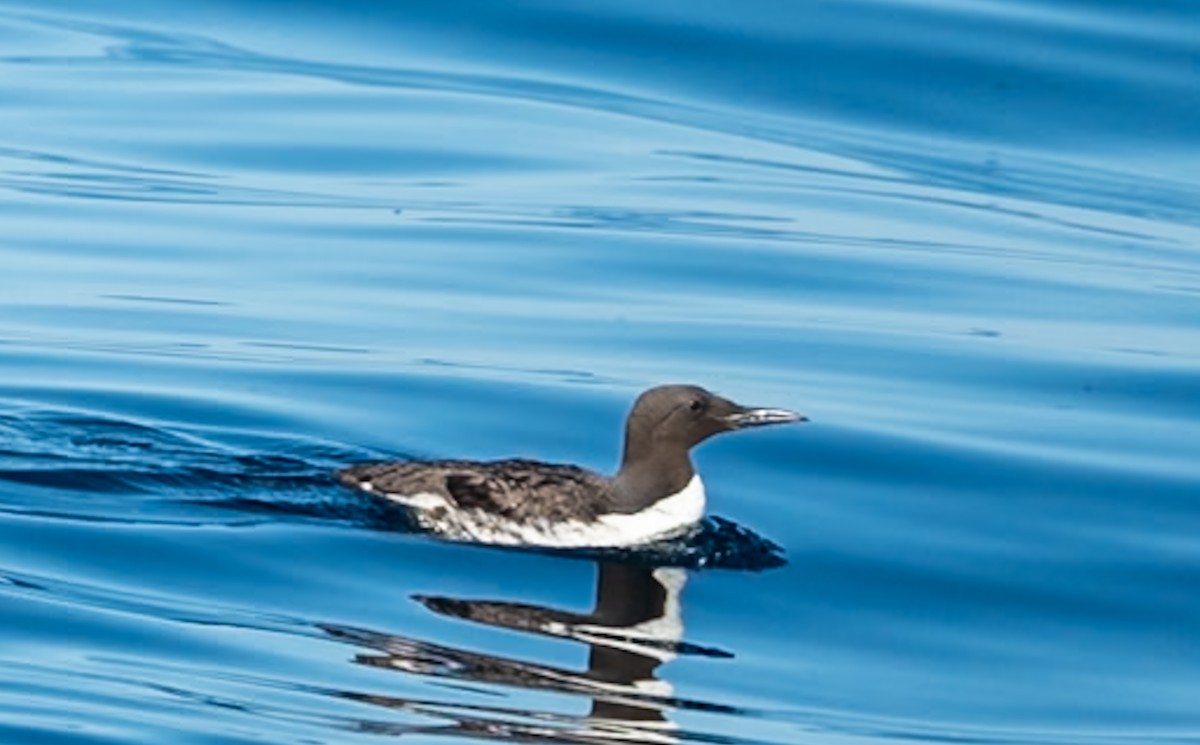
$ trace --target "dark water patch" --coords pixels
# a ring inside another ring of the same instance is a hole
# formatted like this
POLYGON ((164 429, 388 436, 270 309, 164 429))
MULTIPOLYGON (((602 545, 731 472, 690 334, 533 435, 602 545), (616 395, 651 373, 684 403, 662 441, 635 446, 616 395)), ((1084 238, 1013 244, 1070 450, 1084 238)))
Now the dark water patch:
POLYGON ((346 493, 334 483, 332 470, 324 474, 319 483, 308 489, 265 489, 243 490, 243 494, 231 493, 200 499, 186 499, 187 503, 196 507, 264 517, 274 520, 314 520, 324 523, 335 522, 359 528, 398 533, 420 533, 420 528, 409 513, 400 507, 346 493))
POLYGON ((648 567, 664 566, 683 567, 694 569, 721 569, 762 570, 785 566, 784 549, 777 544, 747 528, 719 516, 710 516, 683 535, 632 548, 567 550, 560 552, 566 555, 605 561, 614 561, 648 567))
POLYGON ((458 370, 479 371, 497 373, 525 373, 557 379, 564 382, 600 384, 614 382, 600 377, 590 371, 565 368, 522 368, 494 365, 485 365, 454 360, 430 358, 414 359, 415 364, 436 368, 446 368, 458 370))
POLYGON ((37 164, 51 164, 62 167, 68 167, 73 172, 83 171, 90 172, 113 171, 144 175, 152 175, 190 180, 207 178, 203 173, 171 170, 149 167, 134 163, 95 159, 68 154, 43 151, 18 149, 9 147, 0 147, 0 159, 7 159, 17 161, 25 161, 37 164))
POLYGON ((122 300, 134 302, 155 303, 174 305, 217 306, 227 306, 231 303, 215 300, 188 298, 161 297, 123 294, 108 294, 99 296, 106 299, 122 300))
POLYGON ((282 191, 154 178, 90 173, 24 173, 10 172, 0 173, 0 187, 29 195, 52 196, 74 199, 142 203, 220 204, 235 206, 340 207, 385 209, 391 206, 386 203, 367 203, 363 201, 290 191, 282 191))
POLYGON ((254 341, 246 341, 246 346, 274 349, 283 349, 301 351, 325 352, 337 354, 369 354, 371 350, 363 348, 349 347, 278 342, 254 341))
MULTIPOLYGON (((0 412, 0 484, 10 484, 6 510, 14 514, 119 524, 166 524, 199 526, 215 522, 207 506, 224 505, 242 507, 240 514, 305 516, 364 523, 363 510, 344 507, 331 478, 334 463, 363 455, 363 451, 336 446, 326 442, 291 439, 259 440, 258 445, 269 449, 255 450, 169 427, 77 412, 42 410, 0 412)), ((225 520, 215 521, 227 525, 243 522, 225 520)), ((383 522, 373 511, 372 519, 383 522)))
MULTIPOLYGON (((0 588, 0 592, 37 595, 56 602, 120 612, 155 619, 164 619, 187 624, 231 626, 248 629, 267 630, 286 633, 307 633, 307 622, 275 614, 256 613, 233 607, 216 607, 208 603, 186 600, 170 595, 152 595, 124 589, 94 585, 25 573, 0 567, 0 588)), ((169 644, 169 636, 162 641, 169 644)))

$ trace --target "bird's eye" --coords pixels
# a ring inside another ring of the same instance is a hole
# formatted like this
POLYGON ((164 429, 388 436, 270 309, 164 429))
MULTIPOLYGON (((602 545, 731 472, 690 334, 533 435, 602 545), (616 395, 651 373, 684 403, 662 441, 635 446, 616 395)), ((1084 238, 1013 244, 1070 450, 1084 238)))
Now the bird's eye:
POLYGON ((700 412, 704 407, 704 402, 699 399, 692 399, 689 404, 689 409, 694 412, 700 412))

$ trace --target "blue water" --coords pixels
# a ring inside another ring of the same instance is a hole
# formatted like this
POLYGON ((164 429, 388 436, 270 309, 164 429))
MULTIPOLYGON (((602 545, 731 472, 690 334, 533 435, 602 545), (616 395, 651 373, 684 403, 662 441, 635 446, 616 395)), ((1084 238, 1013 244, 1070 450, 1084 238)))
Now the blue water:
POLYGON ((867 745, 882 743, 1200 743, 1200 5, 1184 0, 765 1, 334 3, 3 1, 0 28, 0 742, 105 745, 484 741, 867 745), (530 457, 612 468, 627 405, 647 385, 698 382, 741 401, 803 410, 813 422, 716 438, 697 451, 721 545, 782 546, 784 567, 685 568, 447 544, 407 531, 402 516, 334 484, 332 470, 370 457, 530 457))

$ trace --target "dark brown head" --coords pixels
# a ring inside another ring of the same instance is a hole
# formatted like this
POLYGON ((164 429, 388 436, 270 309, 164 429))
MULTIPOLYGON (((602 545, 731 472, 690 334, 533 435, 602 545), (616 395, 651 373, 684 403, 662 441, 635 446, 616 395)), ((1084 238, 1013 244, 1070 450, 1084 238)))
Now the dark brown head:
POLYGON ((683 487, 694 473, 688 453, 690 448, 716 434, 749 427, 807 421, 802 415, 784 409, 744 407, 695 385, 667 385, 649 389, 637 398, 627 420, 624 453, 618 480, 623 491, 660 492, 655 497, 665 496, 683 487))
POLYGON ((805 417, 787 410, 770 408, 751 408, 740 405, 695 385, 666 385, 650 389, 640 395, 628 416, 625 456, 645 457, 654 451, 666 448, 685 451, 715 434, 742 428, 772 424, 805 421, 805 417), (636 452, 629 452, 632 445, 636 452))

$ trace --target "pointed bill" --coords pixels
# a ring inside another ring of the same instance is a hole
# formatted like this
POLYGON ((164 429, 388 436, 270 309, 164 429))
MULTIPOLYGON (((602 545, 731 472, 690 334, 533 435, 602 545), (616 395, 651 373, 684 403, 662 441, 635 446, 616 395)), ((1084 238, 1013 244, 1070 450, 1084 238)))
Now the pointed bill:
POLYGON ((807 417, 798 413, 788 410, 776 408, 747 408, 728 416, 726 420, 732 427, 740 428, 809 421, 807 417))

